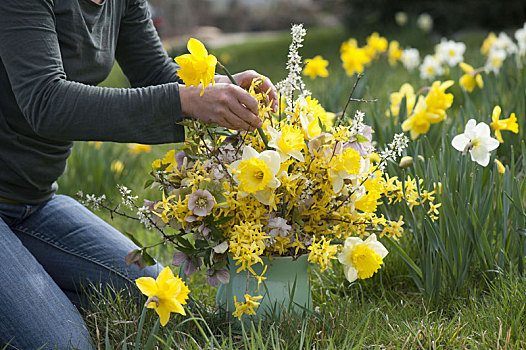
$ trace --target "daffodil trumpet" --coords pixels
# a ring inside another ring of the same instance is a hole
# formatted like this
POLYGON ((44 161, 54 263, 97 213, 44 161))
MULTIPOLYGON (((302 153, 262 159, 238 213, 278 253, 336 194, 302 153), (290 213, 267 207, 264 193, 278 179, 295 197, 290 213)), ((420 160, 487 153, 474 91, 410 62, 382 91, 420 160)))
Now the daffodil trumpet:
MULTIPOLYGON (((218 60, 216 64, 219 69, 223 70, 223 71, 234 85, 239 86, 231 74, 225 66, 218 60)), ((268 139, 264 132, 261 128, 257 128, 257 130, 266 148, 269 149, 268 144, 268 139)))

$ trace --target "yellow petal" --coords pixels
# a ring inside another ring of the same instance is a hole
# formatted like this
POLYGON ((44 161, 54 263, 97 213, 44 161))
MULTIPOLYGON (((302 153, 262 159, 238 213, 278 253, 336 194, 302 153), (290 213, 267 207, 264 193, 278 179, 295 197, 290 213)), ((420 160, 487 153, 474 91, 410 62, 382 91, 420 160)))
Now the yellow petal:
POLYGON ((142 277, 135 280, 136 284, 142 293, 148 296, 156 295, 157 291, 157 286, 156 282, 153 278, 149 277, 142 277))
POLYGON ((466 73, 468 73, 474 70, 473 67, 466 63, 462 62, 459 63, 459 64, 462 70, 466 73))
POLYGON ((492 121, 494 122, 498 121, 501 113, 501 109, 498 105, 494 107, 492 114, 492 121))
POLYGON ((445 90, 453 85, 454 85, 454 81, 453 80, 449 80, 444 82, 440 85, 440 90, 445 91, 445 90))
POLYGON ((161 303, 160 303, 159 307, 155 308, 156 311, 160 318, 160 322, 162 326, 164 326, 168 323, 170 316, 170 309, 166 306, 164 301, 161 303))
POLYGON ((483 82, 482 76, 479 74, 477 74, 475 78, 476 82, 479 87, 479 88, 483 88, 484 83, 483 82))
POLYGON ((186 315, 184 308, 181 304, 180 302, 175 299, 172 299, 168 300, 163 300, 165 307, 171 312, 178 313, 184 316, 185 315, 186 315))
POLYGON ((192 38, 190 38, 188 42, 187 47, 191 54, 198 56, 205 57, 209 54, 205 47, 199 40, 192 38))
POLYGON ((159 274, 156 281, 157 281, 158 284, 166 283, 168 280, 173 279, 174 279, 174 277, 173 273, 169 267, 165 267, 159 274))

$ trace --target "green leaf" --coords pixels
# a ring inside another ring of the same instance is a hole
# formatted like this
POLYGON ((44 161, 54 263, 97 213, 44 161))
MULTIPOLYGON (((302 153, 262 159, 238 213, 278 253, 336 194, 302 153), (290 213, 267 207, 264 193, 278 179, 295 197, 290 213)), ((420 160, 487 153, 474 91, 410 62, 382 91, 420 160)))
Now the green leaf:
POLYGON ((362 143, 369 142, 369 138, 368 140, 365 136, 358 134, 355 135, 357 143, 362 143))
POLYGON ((154 181, 153 179, 150 179, 146 181, 143 188, 146 189, 152 185, 154 181))

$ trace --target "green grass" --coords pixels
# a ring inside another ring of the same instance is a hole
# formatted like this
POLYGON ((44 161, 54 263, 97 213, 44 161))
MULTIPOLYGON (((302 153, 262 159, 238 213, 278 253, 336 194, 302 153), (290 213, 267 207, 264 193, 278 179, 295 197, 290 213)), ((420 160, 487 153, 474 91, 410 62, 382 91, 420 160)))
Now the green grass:
MULTIPOLYGON (((417 293, 401 290, 393 286, 378 288, 378 277, 366 282, 346 284, 341 273, 331 277, 336 280, 327 285, 327 277, 320 278, 318 274, 313 274, 313 297, 320 309, 312 314, 294 318, 285 317, 274 322, 263 322, 242 329, 238 323, 230 323, 203 299, 202 292, 197 292, 199 299, 187 309, 199 320, 177 315, 159 333, 159 348, 164 349, 178 348, 193 349, 365 349, 371 348, 394 349, 427 349, 494 348, 520 349, 526 347, 526 334, 523 326, 526 321, 526 279, 511 275, 501 276, 490 284, 479 282, 469 295, 447 301, 435 308, 430 308, 427 300, 417 293), (201 334, 197 323, 205 332, 201 334)), ((97 293, 90 301, 85 319, 99 344, 104 344, 105 324, 109 322, 109 340, 113 349, 122 349, 125 326, 128 349, 134 343, 141 308, 130 297, 121 291, 115 300, 106 293, 97 293)), ((157 317, 151 309, 147 316, 143 334, 144 344, 157 317)))
MULTIPOLYGON (((388 245, 390 252, 381 271, 372 278, 349 285, 344 278, 339 266, 322 274, 314 268, 311 274, 314 304, 320 308, 320 312, 301 318, 288 318, 242 330, 215 313, 215 289, 206 285, 202 273, 188 279, 193 299, 189 310, 202 321, 178 317, 159 332, 160 348, 206 349, 210 348, 279 349, 375 348, 402 349, 500 348, 517 349, 526 347, 525 325, 526 281, 522 276, 526 254, 526 163, 524 147, 526 118, 525 75, 510 65, 499 76, 485 76, 485 88, 468 95, 462 93, 457 84, 449 90, 456 96, 446 122, 431 126, 430 132, 409 145, 407 155, 424 155, 424 162, 416 161, 412 167, 402 170, 394 163, 389 165, 390 175, 422 177, 428 190, 434 181, 443 183, 441 217, 434 224, 418 209, 413 213, 406 208, 381 205, 382 212, 391 218, 405 217, 406 231, 398 245, 408 256, 398 255, 394 245, 388 245), (483 169, 450 147, 452 137, 463 131, 465 123, 470 117, 488 123, 495 104, 500 104, 505 115, 515 111, 519 119, 519 135, 504 132, 506 142, 497 149, 496 156, 508 167, 505 176, 498 175, 493 164, 483 169)), ((81 189, 86 193, 106 194, 118 204, 116 184, 121 183, 133 189, 142 198, 159 194, 152 190, 142 190, 151 162, 177 145, 155 146, 150 154, 129 155, 126 145, 105 144, 98 150, 85 143, 78 143, 74 149, 65 174, 60 181, 60 192, 72 195, 81 189), (109 169, 111 162, 118 159, 126 164, 122 174, 116 174, 109 169)), ((402 67, 390 67, 383 58, 367 69, 355 96, 379 99, 375 104, 356 103, 351 105, 350 116, 357 108, 366 112, 367 122, 376 130, 375 139, 382 146, 400 129, 401 120, 384 116, 388 106, 388 95, 408 81, 418 90, 429 83, 421 81, 417 72, 409 73, 402 67)), ((366 32, 349 33, 335 28, 309 30, 301 54, 305 59, 321 53, 330 63, 330 79, 306 80, 308 87, 327 109, 334 112, 341 111, 355 78, 345 76, 339 62, 340 43, 353 35, 363 44, 366 32)), ((97 344, 104 348, 106 325, 111 348, 122 349, 125 327, 129 347, 134 341, 141 308, 131 297, 120 293, 115 301, 104 292, 91 296, 85 318, 97 344)), ((284 78, 286 57, 290 38, 287 32, 275 39, 248 43, 212 50, 219 57, 227 54, 232 58, 228 66, 232 72, 253 68, 276 82, 284 78)), ((419 47, 422 56, 430 52, 437 40, 413 31, 380 33, 400 42, 402 46, 419 47)), ((123 231, 132 234, 144 244, 152 244, 158 241, 158 236, 131 221, 99 212, 101 216, 123 231)), ((466 61, 476 67, 484 63, 478 49, 486 33, 466 32, 455 38, 467 43, 466 61)), ((173 251, 161 245, 150 252, 165 265, 169 265, 173 251)), ((113 86, 127 86, 117 67, 104 83, 113 86)), ((156 318, 152 310, 147 316, 143 344, 156 318)), ((443 80, 458 77, 459 71, 454 67, 443 80)))

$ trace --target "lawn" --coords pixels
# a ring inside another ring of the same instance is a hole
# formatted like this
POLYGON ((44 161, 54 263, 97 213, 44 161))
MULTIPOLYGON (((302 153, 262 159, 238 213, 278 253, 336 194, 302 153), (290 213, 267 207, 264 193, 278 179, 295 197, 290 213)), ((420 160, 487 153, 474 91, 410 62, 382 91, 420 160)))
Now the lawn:
MULTIPOLYGON (((411 143, 404 155, 413 156, 413 165, 403 169, 393 162, 388 165, 387 171, 401 179, 414 178, 423 179, 422 187, 432 191, 434 184, 441 183, 443 190, 435 195, 441 206, 438 220, 430 220, 429 214, 420 207, 412 210, 406 205, 394 205, 385 199, 379 210, 388 218, 396 219, 403 214, 406 225, 402 239, 383 242, 390 252, 382 269, 371 278, 348 283, 339 264, 333 261, 332 268, 322 273, 313 264, 310 273, 315 309, 302 316, 295 315, 241 329, 237 323, 231 323, 215 309, 215 288, 208 286, 200 274, 188 278, 192 299, 188 308, 193 317, 176 317, 159 331, 158 348, 210 349, 214 348, 283 349, 381 348, 396 349, 506 348, 519 349, 526 347, 526 279, 524 275, 524 260, 526 256, 526 168, 524 127, 526 123, 525 69, 507 61, 498 75, 484 74, 484 87, 468 94, 459 87, 460 67, 452 67, 441 80, 454 79, 456 84, 447 90, 455 96, 445 120, 411 143), (506 141, 493 153, 490 165, 483 168, 450 146, 452 138, 462 132, 469 118, 490 123, 494 105, 500 105, 506 118, 513 111, 519 120, 519 133, 503 132, 506 141), (506 165, 506 173, 500 174, 492 161, 495 157, 506 165)), ((127 145, 76 143, 68 164, 68 169, 59 182, 61 193, 73 195, 79 191, 100 195, 104 193, 116 203, 120 201, 115 185, 124 184, 142 198, 160 197, 158 191, 143 188, 153 161, 179 145, 154 146, 148 153, 132 154, 127 145), (120 160, 122 169, 115 165, 120 160)), ((419 77, 418 71, 408 72, 401 64, 391 67, 383 57, 366 69, 353 97, 378 100, 374 103, 352 102, 348 115, 359 109, 366 113, 365 122, 375 129, 374 139, 380 146, 389 143, 395 133, 399 132, 406 113, 401 111, 399 117, 385 115, 389 107, 389 95, 407 81, 418 91, 431 83, 419 77)), ((328 111, 341 112, 356 78, 345 74, 341 66, 339 49, 342 42, 354 36, 362 46, 370 32, 349 32, 341 28, 309 29, 301 53, 304 59, 320 54, 329 61, 329 78, 305 79, 307 87, 328 111)), ((112 298, 108 290, 94 290, 84 317, 100 348, 125 348, 134 342, 141 310, 125 291, 112 298)), ((285 65, 290 38, 287 32, 277 38, 210 50, 233 72, 254 69, 277 82, 287 76, 285 65)), ((418 47, 423 58, 441 38, 421 32, 393 28, 390 32, 380 33, 390 40, 398 40, 402 47, 418 47)), ((479 48, 488 33, 465 31, 454 36, 454 40, 466 43, 465 61, 478 68, 485 63, 479 48)), ((97 212, 121 231, 132 234, 144 245, 154 244, 159 238, 134 222, 117 217, 112 220, 107 213, 97 212)), ((166 266, 170 264, 174 251, 160 245, 149 252, 166 266)), ((104 86, 125 86, 126 82, 116 66, 104 86)), ((157 316, 152 312, 147 315, 141 343, 145 343, 157 316)), ((171 54, 182 53, 183 49, 175 49, 171 54)))

